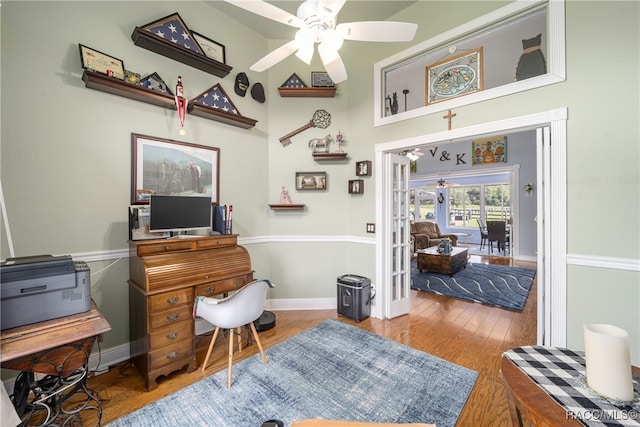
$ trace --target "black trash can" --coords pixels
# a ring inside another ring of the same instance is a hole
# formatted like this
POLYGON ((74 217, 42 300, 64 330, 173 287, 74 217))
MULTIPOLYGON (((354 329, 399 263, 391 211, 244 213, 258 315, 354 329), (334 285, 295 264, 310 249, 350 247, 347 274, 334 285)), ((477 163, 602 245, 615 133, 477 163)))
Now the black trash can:
POLYGON ((361 276, 351 274, 348 274, 337 277, 337 308, 338 314, 348 317, 358 322, 370 316, 371 308, 371 302, 375 295, 372 291, 371 284, 369 279, 361 276))

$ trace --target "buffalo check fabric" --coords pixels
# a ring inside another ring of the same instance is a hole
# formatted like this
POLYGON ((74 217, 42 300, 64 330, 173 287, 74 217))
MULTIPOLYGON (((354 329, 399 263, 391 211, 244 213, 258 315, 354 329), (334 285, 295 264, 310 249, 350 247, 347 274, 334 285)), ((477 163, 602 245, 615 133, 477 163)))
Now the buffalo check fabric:
POLYGON ((635 399, 632 403, 614 402, 599 395, 594 391, 587 387, 585 374, 586 370, 584 352, 574 351, 562 348, 538 346, 525 346, 506 351, 503 356, 509 359, 567 411, 567 419, 572 418, 587 426, 640 426, 640 389, 638 376, 633 378, 635 399))

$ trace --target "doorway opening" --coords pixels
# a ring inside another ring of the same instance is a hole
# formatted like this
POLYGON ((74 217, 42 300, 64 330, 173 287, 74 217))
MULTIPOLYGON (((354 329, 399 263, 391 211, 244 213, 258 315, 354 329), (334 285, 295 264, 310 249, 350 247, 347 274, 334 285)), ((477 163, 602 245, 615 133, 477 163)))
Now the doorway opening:
MULTIPOLYGON (((472 137, 481 137, 536 128, 536 144, 537 168, 536 185, 538 189, 536 219, 538 224, 537 232, 538 322, 537 340, 540 345, 566 346, 566 127, 567 109, 563 108, 527 116, 519 117, 401 140, 375 145, 376 170, 384 171, 384 162, 394 153, 420 146, 431 146, 448 141, 472 137)), ((391 249, 393 245, 384 229, 394 215, 392 209, 393 199, 389 197, 390 177, 380 172, 376 178, 376 222, 382 230, 376 236, 376 291, 380 298, 372 308, 372 316, 380 318, 392 317, 384 310, 392 283, 388 274, 393 259, 391 249)), ((407 221, 410 212, 407 204, 407 221)))

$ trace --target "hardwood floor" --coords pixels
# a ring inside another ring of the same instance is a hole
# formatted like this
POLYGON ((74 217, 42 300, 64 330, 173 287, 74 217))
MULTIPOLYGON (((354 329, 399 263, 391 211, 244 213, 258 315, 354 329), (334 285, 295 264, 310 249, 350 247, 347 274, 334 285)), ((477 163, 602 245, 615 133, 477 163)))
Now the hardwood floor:
MULTIPOLYGON (((479 372, 478 380, 457 422, 457 426, 491 427, 512 425, 499 369, 501 356, 504 351, 518 346, 536 344, 537 283, 535 279, 523 312, 513 312, 412 290, 412 308, 410 314, 391 320, 368 318, 359 323, 337 315, 336 310, 290 311, 276 311, 277 323, 273 329, 259 333, 263 346, 267 348, 327 319, 337 319, 479 372)), ((218 344, 214 348, 206 373, 202 374, 199 367, 195 372, 174 374, 162 381, 157 389, 147 392, 141 375, 128 363, 113 367, 107 373, 88 379, 88 386, 97 392, 103 404, 103 425, 227 367, 226 346, 218 344)), ((514 261, 509 258, 472 255, 469 262, 478 262, 535 268, 535 263, 514 261)), ((202 363, 210 336, 198 337, 198 364, 202 363)), ((258 353, 257 346, 253 345, 234 355, 234 362, 258 353)), ((85 425, 96 425, 90 416, 83 420, 85 425)))

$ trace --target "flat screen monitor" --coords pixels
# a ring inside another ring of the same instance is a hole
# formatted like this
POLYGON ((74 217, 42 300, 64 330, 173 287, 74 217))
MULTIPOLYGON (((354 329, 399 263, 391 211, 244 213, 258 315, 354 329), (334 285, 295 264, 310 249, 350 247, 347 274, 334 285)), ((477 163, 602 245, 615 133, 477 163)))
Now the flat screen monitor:
POLYGON ((162 195, 152 195, 150 199, 149 228, 149 232, 175 232, 196 230, 203 229, 211 229, 212 223, 212 201, 211 197, 178 196, 162 195))

